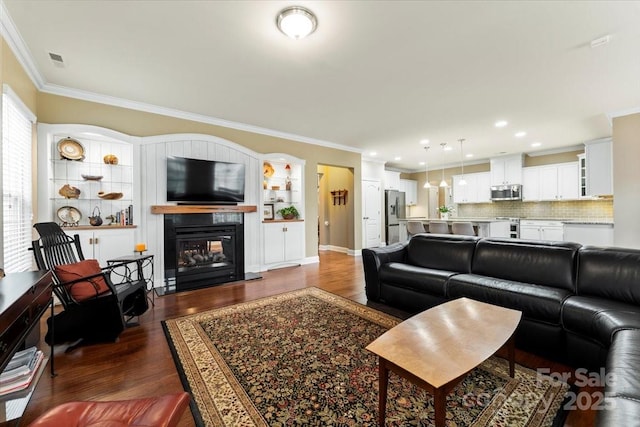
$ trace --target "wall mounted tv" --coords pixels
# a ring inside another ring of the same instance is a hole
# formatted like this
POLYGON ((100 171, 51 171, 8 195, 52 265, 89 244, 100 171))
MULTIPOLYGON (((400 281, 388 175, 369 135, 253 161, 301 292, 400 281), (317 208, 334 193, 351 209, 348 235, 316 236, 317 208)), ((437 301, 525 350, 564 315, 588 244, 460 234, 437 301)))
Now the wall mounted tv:
POLYGON ((235 204, 239 202, 244 202, 245 176, 245 165, 234 163, 167 156, 167 201, 174 201, 184 203, 209 204, 235 204))

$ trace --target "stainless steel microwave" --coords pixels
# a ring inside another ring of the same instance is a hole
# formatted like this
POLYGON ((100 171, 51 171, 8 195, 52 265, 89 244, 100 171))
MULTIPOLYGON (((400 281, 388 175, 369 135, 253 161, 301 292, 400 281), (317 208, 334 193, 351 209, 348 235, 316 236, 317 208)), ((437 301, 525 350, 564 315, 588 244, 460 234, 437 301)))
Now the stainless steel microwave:
POLYGON ((508 200, 522 200, 522 186, 519 184, 510 185, 491 186, 491 200, 495 201, 508 200))

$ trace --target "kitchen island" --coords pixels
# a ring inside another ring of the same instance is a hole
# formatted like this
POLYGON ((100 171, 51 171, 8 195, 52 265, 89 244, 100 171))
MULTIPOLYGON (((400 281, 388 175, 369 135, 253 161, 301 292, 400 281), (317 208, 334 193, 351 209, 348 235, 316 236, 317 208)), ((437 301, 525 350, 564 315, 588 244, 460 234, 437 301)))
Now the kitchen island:
MULTIPOLYGON (((517 223, 519 219, 519 231, 517 235, 521 237, 522 226, 531 227, 555 226, 554 233, 540 233, 539 236, 553 236, 546 239, 575 242, 584 245, 613 246, 613 230, 614 224, 612 218, 537 218, 513 218, 517 223)), ((513 221, 507 218, 485 217, 451 217, 447 219, 420 217, 411 217, 400 220, 400 240, 404 241, 408 239, 406 228, 407 221, 419 221, 423 223, 428 233, 428 221, 443 221, 448 223, 450 227, 453 222, 471 222, 478 237, 514 238, 512 233, 513 221)), ((527 229, 526 235, 531 236, 527 229)))

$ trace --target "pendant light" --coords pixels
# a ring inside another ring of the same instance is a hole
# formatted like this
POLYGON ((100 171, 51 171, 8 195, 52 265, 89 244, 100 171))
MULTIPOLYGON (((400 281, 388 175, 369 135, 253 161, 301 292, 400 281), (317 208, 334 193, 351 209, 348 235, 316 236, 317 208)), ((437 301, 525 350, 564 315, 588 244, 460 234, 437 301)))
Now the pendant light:
POLYGON ((441 187, 448 187, 448 185, 444 177, 444 166, 445 152, 445 148, 447 144, 448 143, 441 143, 440 145, 442 146, 443 152, 442 158, 443 162, 442 167, 442 180, 439 185, 441 187))
POLYGON ((467 181, 465 180, 464 173, 464 158, 463 147, 463 143, 466 139, 459 139, 460 144, 461 158, 461 178, 459 181, 459 186, 463 186, 467 185, 467 181))
POLYGON ((428 168, 428 161, 427 156, 430 146, 426 145, 428 146, 424 146, 425 152, 425 170, 426 180, 424 186, 423 184, 423 188, 427 189, 431 188, 431 184, 429 183, 428 168))

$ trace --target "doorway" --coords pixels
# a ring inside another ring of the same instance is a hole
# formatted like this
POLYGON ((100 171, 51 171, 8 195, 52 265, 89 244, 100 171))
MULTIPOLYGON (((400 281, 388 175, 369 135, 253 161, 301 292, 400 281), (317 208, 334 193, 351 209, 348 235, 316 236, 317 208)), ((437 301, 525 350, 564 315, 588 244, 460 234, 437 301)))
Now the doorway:
POLYGON ((318 183, 318 204, 319 250, 327 250, 348 253, 355 247, 354 242, 354 205, 353 200, 354 190, 354 171, 350 168, 327 165, 318 165, 317 169, 318 183))
POLYGON ((374 180, 362 179, 362 193, 363 197, 362 208, 363 216, 362 220, 363 228, 363 248, 379 247, 381 243, 381 223, 382 219, 381 212, 382 199, 381 184, 379 180, 374 180))

